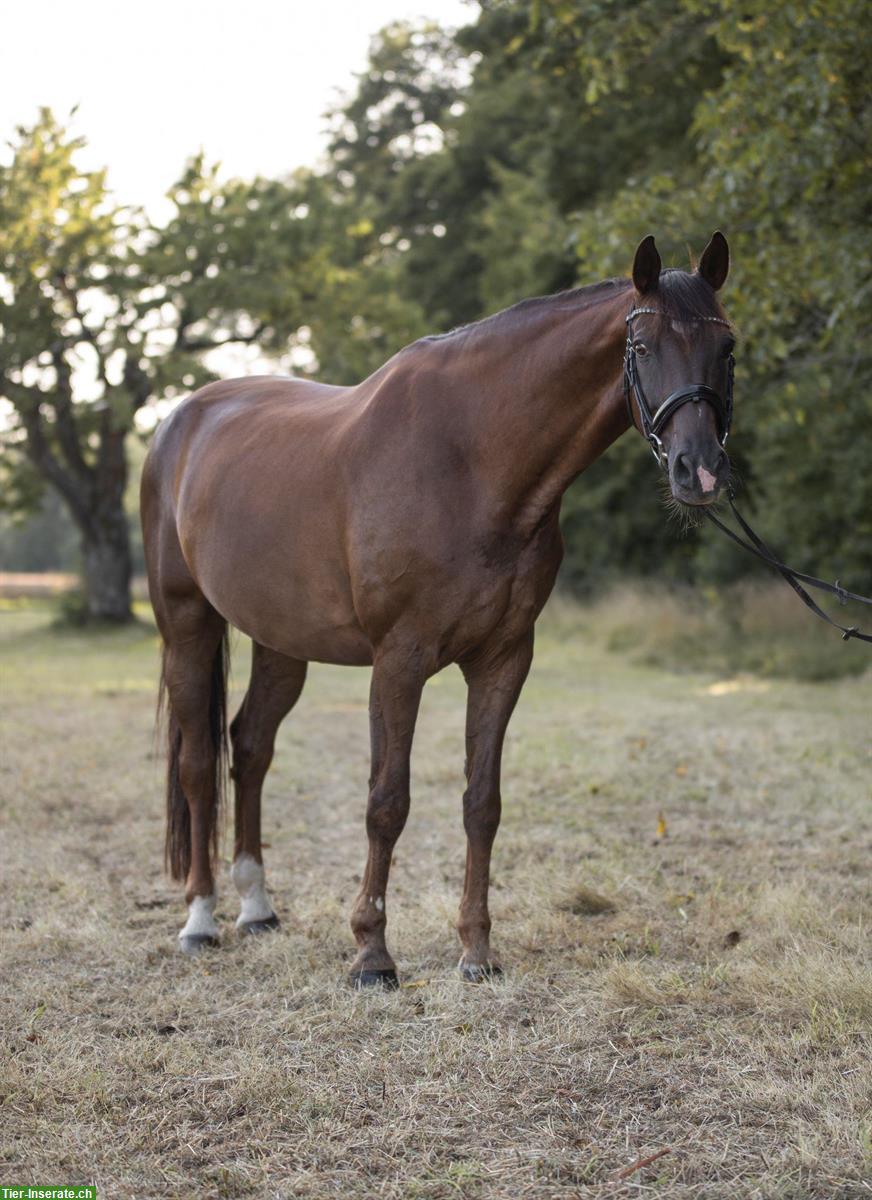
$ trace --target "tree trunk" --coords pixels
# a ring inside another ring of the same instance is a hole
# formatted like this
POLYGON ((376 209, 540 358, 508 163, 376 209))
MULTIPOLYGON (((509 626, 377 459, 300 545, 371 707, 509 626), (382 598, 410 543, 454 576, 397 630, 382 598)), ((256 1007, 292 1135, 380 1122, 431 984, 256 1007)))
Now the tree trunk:
POLYGON ((84 580, 88 613, 91 619, 121 623, 132 620, 131 595, 131 561, 128 528, 123 508, 120 504, 114 511, 100 513, 83 535, 84 580))

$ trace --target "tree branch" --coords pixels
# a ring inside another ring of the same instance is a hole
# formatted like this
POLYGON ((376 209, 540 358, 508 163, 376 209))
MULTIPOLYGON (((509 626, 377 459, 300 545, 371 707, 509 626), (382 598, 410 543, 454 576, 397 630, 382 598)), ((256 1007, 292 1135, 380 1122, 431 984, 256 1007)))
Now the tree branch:
POLYGON ((125 449, 126 429, 113 427, 111 408, 106 407, 101 414, 100 425, 100 443, 97 464, 98 497, 101 505, 113 505, 122 500, 128 477, 125 449))
POLYGON ((133 398, 132 410, 134 413, 144 406, 150 398, 152 393, 151 382, 147 374, 141 367, 132 349, 128 347, 126 354, 123 375, 124 384, 133 398))
POLYGON ((71 370, 64 356, 62 343, 55 343, 50 350, 57 377, 56 395, 50 399, 56 418, 55 426, 59 445, 70 468, 74 474, 85 479, 90 479, 93 473, 82 453, 79 438, 79 433, 73 408, 71 374, 71 370))
POLYGON ((245 345, 257 342, 268 327, 266 322, 260 322, 252 333, 245 335, 232 335, 227 338, 218 340, 210 339, 204 339, 188 340, 180 326, 176 341, 176 347, 180 350, 187 352, 194 352, 214 349, 233 344, 245 345))
POLYGON ((75 317, 79 324, 81 335, 80 340, 85 341, 93 347, 97 356, 100 377, 106 387, 110 387, 107 375, 106 364, 106 357, 98 342, 97 333, 86 324, 78 302, 78 296, 75 289, 63 271, 58 271, 55 276, 55 281, 72 308, 75 317))
POLYGON ((39 409, 42 396, 36 389, 29 389, 3 381, 3 390, 14 404, 26 436, 25 446, 27 455, 37 469, 64 497, 81 529, 86 530, 92 525, 91 516, 90 489, 64 468, 52 451, 45 436, 39 409))

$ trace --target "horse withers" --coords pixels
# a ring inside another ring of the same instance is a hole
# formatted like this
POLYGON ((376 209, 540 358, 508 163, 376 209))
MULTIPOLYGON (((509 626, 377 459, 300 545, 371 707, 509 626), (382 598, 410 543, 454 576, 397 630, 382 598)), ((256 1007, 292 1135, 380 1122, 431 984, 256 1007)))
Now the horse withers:
POLYGON ((157 430, 142 475, 142 519, 151 598, 161 636, 169 736, 167 860, 174 878, 184 881, 189 917, 178 938, 188 953, 219 940, 214 914, 217 817, 225 743, 226 630, 231 623, 254 640, 248 693, 229 727, 235 807, 235 846, 231 876, 242 901, 238 929, 253 934, 278 925, 266 886, 261 847, 261 793, 279 724, 300 697, 309 661, 372 667, 370 706, 372 756, 367 813, 368 858, 351 922, 359 950, 350 971, 355 985, 396 984, 396 967, 385 943, 387 884, 392 852, 409 813, 410 749, 425 680, 452 662, 460 665, 468 686, 464 820, 468 852, 459 919, 462 975, 476 981, 501 970, 490 945, 489 864, 501 812, 500 765, 505 730, 531 664, 535 622, 553 587, 563 551, 558 518, 564 490, 633 423, 649 439, 681 504, 710 505, 726 484, 729 466, 725 452, 733 336, 716 296, 727 275, 730 255, 723 235, 714 234, 693 273, 663 269, 652 237, 636 251, 632 276, 527 301, 477 323, 409 345, 355 388, 266 376, 211 383, 181 403, 157 430))

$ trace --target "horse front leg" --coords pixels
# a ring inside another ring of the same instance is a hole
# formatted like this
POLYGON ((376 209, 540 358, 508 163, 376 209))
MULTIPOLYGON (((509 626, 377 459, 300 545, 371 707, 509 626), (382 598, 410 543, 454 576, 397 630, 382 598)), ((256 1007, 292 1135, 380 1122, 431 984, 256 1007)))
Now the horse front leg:
POLYGON ((378 654, 374 663, 370 702, 372 765, 366 821, 369 848, 361 889, 352 913, 351 926, 358 945, 358 952, 350 971, 352 984, 359 989, 380 984, 390 988, 398 987, 395 963, 386 946, 386 893, 393 850, 407 819, 410 801, 410 752, 425 674, 419 667, 418 655, 407 652, 378 654))
POLYGON ((486 649, 473 659, 461 664, 468 686, 466 733, 466 768, 467 786, 463 799, 464 824, 467 837, 466 872, 458 925, 463 950, 458 967, 466 981, 478 982, 500 972, 502 968, 490 949, 491 924, 488 903, 491 851, 501 817, 500 772, 505 731, 530 667, 533 648, 533 628, 521 638, 510 644, 486 649))

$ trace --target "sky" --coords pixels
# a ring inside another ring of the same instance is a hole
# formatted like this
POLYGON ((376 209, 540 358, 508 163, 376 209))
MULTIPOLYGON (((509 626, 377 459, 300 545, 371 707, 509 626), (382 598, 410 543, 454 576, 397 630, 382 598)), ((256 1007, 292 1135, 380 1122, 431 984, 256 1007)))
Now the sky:
MULTIPOLYGON (((33 123, 41 106, 51 107, 60 119, 78 106, 70 127, 89 142, 78 161, 86 169, 108 167, 108 183, 119 203, 145 204, 154 220, 169 215, 164 195, 190 155, 202 148, 210 161, 220 160, 223 176, 281 176, 299 166, 316 164, 326 145, 324 111, 354 87, 355 75, 366 67, 370 38, 390 21, 430 18, 449 28, 473 22, 479 6, 472 0, 151 0, 133 4, 128 0, 28 0, 3 6, 3 62, 0 71, 0 156, 8 162, 8 143, 18 125, 33 123)), ((228 347, 211 357, 209 365, 226 376, 276 368, 253 347, 228 347)), ((83 366, 75 375, 77 394, 87 398, 97 386, 83 366)), ((167 409, 165 403, 142 413, 145 428, 167 409)))
POLYGON ((0 74, 0 142, 5 146, 17 125, 32 123, 40 106, 50 106, 59 117, 79 105, 72 127, 90 143, 81 165, 109 168, 109 183, 120 202, 144 204, 154 211, 188 156, 202 148, 209 159, 221 161, 223 176, 281 175, 301 165, 315 165, 325 145, 323 112, 354 85, 354 75, 365 67, 370 37, 391 20, 425 17, 452 28, 473 21, 478 6, 470 0, 150 0, 134 4, 126 0, 29 0, 3 6, 3 65, 0 74))

